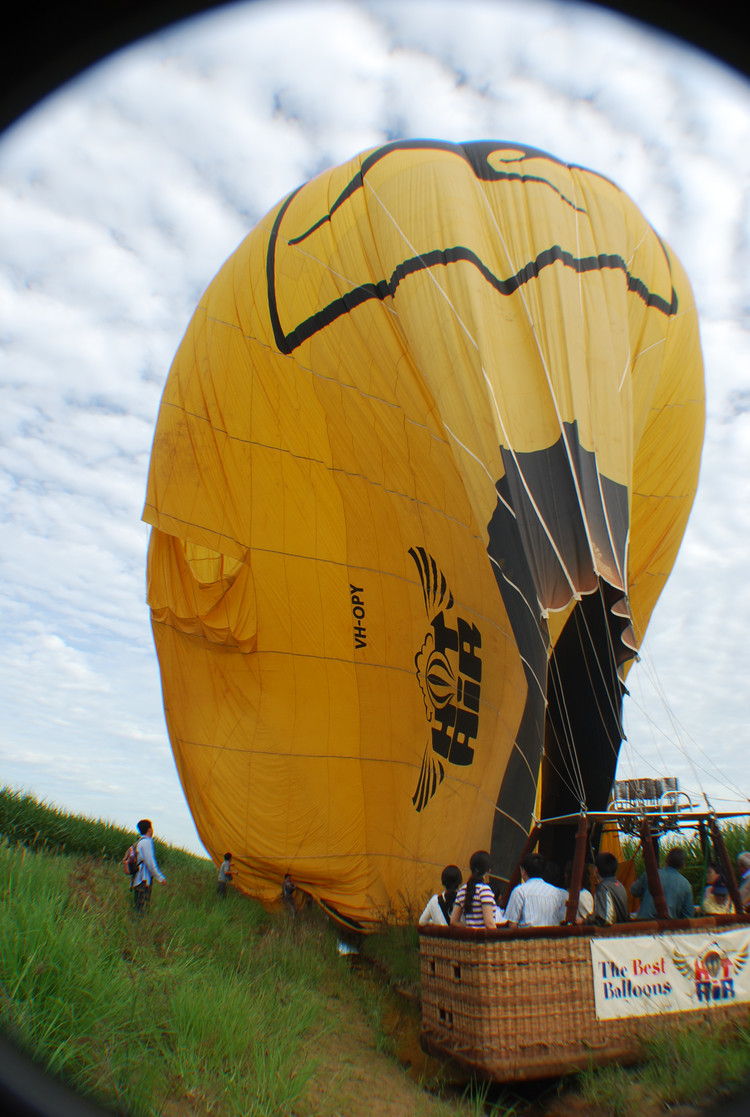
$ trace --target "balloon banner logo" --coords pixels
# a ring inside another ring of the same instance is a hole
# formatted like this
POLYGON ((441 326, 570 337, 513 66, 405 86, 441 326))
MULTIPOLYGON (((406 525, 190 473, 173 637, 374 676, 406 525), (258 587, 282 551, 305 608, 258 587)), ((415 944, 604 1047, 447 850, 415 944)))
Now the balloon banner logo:
POLYGON ((672 959, 679 972, 690 981, 694 980, 696 998, 698 1002, 712 1003, 733 999, 736 995, 733 975, 741 972, 747 963, 750 952, 750 943, 746 943, 733 957, 722 949, 721 943, 714 941, 708 948, 701 952, 697 952, 692 963, 678 950, 672 951, 672 959))
POLYGON ((431 744, 426 746, 417 786, 412 800, 417 811, 421 811, 434 795, 446 775, 442 760, 460 766, 472 765, 475 751, 470 742, 476 739, 479 727, 480 687, 482 674, 481 635, 476 625, 453 613, 454 599, 445 577, 432 556, 419 546, 408 551, 417 567, 422 585, 426 612, 430 627, 415 658, 416 674, 423 697, 428 722, 431 726, 431 744))

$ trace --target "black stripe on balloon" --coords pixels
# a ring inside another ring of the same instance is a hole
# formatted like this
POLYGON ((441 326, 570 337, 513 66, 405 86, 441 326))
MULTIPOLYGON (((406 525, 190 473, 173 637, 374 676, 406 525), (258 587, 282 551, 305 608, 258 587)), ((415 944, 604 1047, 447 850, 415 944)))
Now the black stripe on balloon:
POLYGON ((289 195, 280 207, 272 227, 266 259, 266 276, 269 299, 269 313, 276 345, 280 352, 287 353, 291 351, 286 345, 284 334, 279 321, 275 295, 275 248, 279 227, 289 206, 301 187, 299 187, 289 195))
POLYGON ((328 211, 304 232, 288 241, 291 246, 303 241, 331 219, 332 215, 359 189, 364 186, 364 177, 372 167, 395 151, 412 150, 425 150, 446 151, 457 155, 469 164, 477 178, 490 181, 513 181, 542 184, 553 190, 565 204, 577 212, 586 213, 585 209, 577 205, 570 199, 553 183, 543 176, 496 169, 487 164, 487 154, 507 149, 524 153, 518 162, 525 158, 541 159, 561 165, 565 165, 546 152, 520 144, 487 141, 463 144, 456 144, 445 141, 421 140, 404 140, 385 145, 370 154, 362 163, 360 169, 335 200, 328 211))
MULTIPOLYGON (((668 316, 676 314, 678 303, 676 291, 672 288, 670 301, 651 291, 642 280, 630 274, 624 260, 620 255, 608 254, 578 258, 558 245, 553 245, 505 280, 495 276, 472 250, 462 246, 434 250, 404 261, 393 272, 390 279, 356 287, 301 323, 286 335, 280 325, 274 299, 269 299, 269 307, 276 345, 280 352, 289 354, 312 336, 355 308, 373 299, 381 301, 394 295, 401 282, 409 276, 436 267, 462 262, 472 264, 501 296, 509 296, 534 279, 546 268, 557 262, 579 273, 606 270, 621 270, 626 277, 628 289, 642 299, 645 304, 668 316)), ((269 293, 273 292, 273 252, 270 246, 267 270, 269 293)), ((271 246, 275 239, 275 231, 290 201, 290 197, 279 212, 271 236, 271 246)))

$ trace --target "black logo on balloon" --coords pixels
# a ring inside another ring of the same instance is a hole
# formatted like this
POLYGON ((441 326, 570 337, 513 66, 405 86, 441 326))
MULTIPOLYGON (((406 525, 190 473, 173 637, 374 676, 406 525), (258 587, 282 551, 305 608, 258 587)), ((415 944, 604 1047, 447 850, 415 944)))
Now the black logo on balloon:
POLYGON ((444 761, 459 766, 471 765, 474 758, 473 742, 478 734, 481 675, 481 634, 476 626, 454 613, 454 600, 446 579, 433 558, 422 547, 408 551, 417 567, 422 585, 426 612, 430 627, 415 658, 416 672, 431 730, 431 742, 426 746, 416 790, 412 798, 417 811, 421 811, 434 795, 445 775, 444 761))

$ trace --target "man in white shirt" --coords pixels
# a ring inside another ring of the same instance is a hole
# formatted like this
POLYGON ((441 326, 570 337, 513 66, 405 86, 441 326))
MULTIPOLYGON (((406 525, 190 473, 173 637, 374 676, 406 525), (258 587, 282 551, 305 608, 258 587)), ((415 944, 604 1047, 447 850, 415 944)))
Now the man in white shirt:
POLYGON ((135 910, 137 914, 145 914, 149 911, 152 883, 154 877, 162 883, 166 883, 166 879, 160 870, 156 860, 153 841, 153 828, 150 820, 144 819, 137 823, 137 828, 141 836, 136 845, 136 849, 138 860, 138 868, 132 884, 135 910))
POLYGON ((511 894, 505 912, 508 927, 547 926, 560 924, 565 917, 566 899, 564 892, 542 879, 546 861, 539 853, 531 853, 522 860, 521 869, 522 883, 515 888, 511 894))

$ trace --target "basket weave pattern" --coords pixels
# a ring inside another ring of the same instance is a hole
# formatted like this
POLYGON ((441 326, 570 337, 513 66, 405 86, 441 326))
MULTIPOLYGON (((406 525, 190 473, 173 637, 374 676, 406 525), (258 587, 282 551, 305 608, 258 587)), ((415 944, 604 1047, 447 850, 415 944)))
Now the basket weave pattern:
MULTIPOLYGON (((655 1017, 600 1020, 596 1017, 590 945, 591 932, 582 935, 577 927, 566 937, 564 928, 555 928, 553 936, 516 937, 512 935, 420 935, 422 998, 422 1046, 431 1053, 451 1058, 483 1075, 503 1082, 559 1074, 595 1063, 636 1059, 642 1039, 654 1028, 687 1016, 696 1021, 704 1014, 697 1010, 655 1017)), ((709 1009, 712 1019, 739 1011, 748 1014, 748 1004, 709 1009)), ((643 932, 633 927, 630 934, 643 932)))

